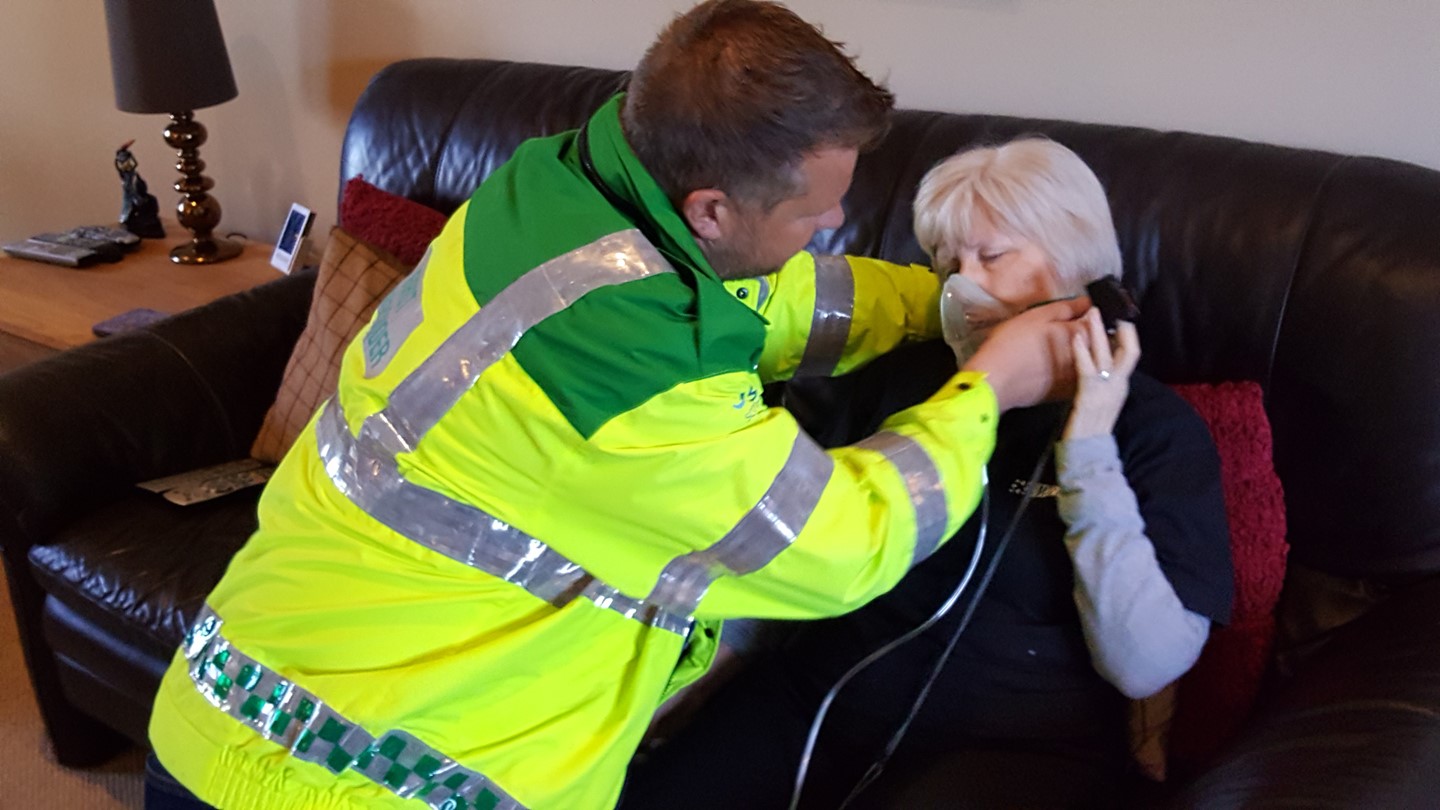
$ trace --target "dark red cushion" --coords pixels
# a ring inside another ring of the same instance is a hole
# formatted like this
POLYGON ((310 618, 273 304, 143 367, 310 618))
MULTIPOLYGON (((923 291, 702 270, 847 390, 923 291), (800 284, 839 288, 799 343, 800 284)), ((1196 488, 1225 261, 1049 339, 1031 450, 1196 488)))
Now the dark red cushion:
POLYGON ((1263 405, 1263 391, 1255 382, 1229 382, 1217 384, 1178 385, 1173 388, 1195 408, 1211 431, 1219 455, 1235 573, 1235 603, 1230 624, 1215 628, 1195 667, 1180 680, 1168 748, 1170 763, 1183 772, 1200 767, 1240 728, 1252 708, 1273 646, 1275 631, 1274 611, 1282 587, 1288 550, 1283 492, 1273 466, 1271 429, 1263 405))
POLYGON ((377 187, 358 176, 348 181, 343 191, 340 209, 340 227, 356 238, 392 254, 406 264, 413 266, 419 262, 430 242, 439 234, 447 219, 443 213, 377 187))

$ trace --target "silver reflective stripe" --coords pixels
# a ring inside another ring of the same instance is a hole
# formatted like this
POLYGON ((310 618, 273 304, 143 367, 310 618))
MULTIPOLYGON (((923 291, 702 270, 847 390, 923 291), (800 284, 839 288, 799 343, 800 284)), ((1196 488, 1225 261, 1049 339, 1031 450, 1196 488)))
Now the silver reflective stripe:
POLYGON ((580 596, 624 616, 682 635, 688 630, 689 620, 618 592, 535 538, 473 506, 405 480, 395 457, 412 449, 491 365, 506 355, 529 329, 596 289, 674 270, 636 228, 611 234, 540 265, 514 281, 477 312, 395 388, 385 409, 365 419, 358 437, 351 434, 339 404, 331 400, 317 424, 317 448, 328 475, 339 490, 366 513, 399 534, 459 562, 510 582, 552 605, 562 607, 580 596))
POLYGON ((756 310, 762 309, 769 297, 771 291, 769 282, 767 277, 762 276, 758 279, 759 283, 759 289, 755 306, 756 310))
POLYGON ((219 632, 224 621, 206 604, 182 643, 182 650, 189 663, 189 673, 199 693, 216 707, 266 739, 285 747, 295 758, 325 767, 337 775, 351 768, 402 798, 415 799, 436 810, 471 808, 490 810, 524 810, 524 806, 491 779, 461 765, 408 732, 393 730, 373 735, 335 710, 319 697, 242 652, 219 632))
POLYGON ((559 608, 579 597, 588 598, 598 606, 671 632, 684 635, 690 621, 642 600, 629 597, 602 582, 541 541, 478 508, 405 480, 392 453, 385 445, 385 438, 372 432, 368 419, 357 438, 350 433, 341 406, 333 399, 326 404, 316 426, 318 452, 328 476, 341 493, 376 520, 406 538, 457 561, 504 580, 559 608))
POLYGON ((803 530, 833 473, 833 459, 802 430, 797 436, 788 459, 763 496, 720 540, 708 547, 673 559, 662 572, 648 600, 681 614, 692 614, 713 582, 720 576, 748 574, 762 568, 788 547, 803 530))
POLYGON ((454 333, 391 393, 384 422, 393 430, 397 450, 410 450, 475 383, 479 375, 511 350, 524 333, 548 317, 569 307, 585 294, 596 289, 674 270, 636 228, 603 237, 532 269, 507 286, 454 333))
POLYGON ((942 540, 948 517, 945 494, 938 470, 930 456, 920 444, 909 438, 893 432, 882 431, 854 445, 875 451, 884 455, 903 477, 914 508, 916 524, 916 538, 912 565, 917 564, 932 554, 942 540))
POLYGON ((848 338, 854 311, 854 278, 849 263, 844 256, 823 256, 815 258, 815 305, 808 341, 801 361, 795 373, 795 377, 832 375, 843 354, 848 338))

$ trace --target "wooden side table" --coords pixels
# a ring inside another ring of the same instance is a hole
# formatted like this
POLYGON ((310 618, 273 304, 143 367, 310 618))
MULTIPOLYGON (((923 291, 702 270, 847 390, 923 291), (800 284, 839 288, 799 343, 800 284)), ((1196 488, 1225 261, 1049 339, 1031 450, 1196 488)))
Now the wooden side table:
POLYGON ((239 258, 212 265, 179 265, 169 261, 168 252, 176 244, 190 237, 175 221, 165 221, 166 238, 143 240, 141 246, 118 263, 100 263, 82 270, 21 259, 0 253, 0 371, 56 350, 62 350, 94 340, 93 325, 132 309, 147 308, 174 314, 275 279, 282 275, 269 264, 272 245, 247 242, 239 258))

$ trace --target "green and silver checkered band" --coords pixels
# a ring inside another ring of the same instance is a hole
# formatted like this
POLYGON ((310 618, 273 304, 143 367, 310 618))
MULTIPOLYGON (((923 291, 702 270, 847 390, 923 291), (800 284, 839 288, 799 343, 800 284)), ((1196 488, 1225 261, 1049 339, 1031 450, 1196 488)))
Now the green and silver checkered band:
POLYGON ((220 631, 224 621, 206 605, 184 640, 182 649, 188 661, 190 675, 202 697, 264 738, 287 748, 295 758, 324 767, 337 774, 353 769, 402 798, 415 799, 436 810, 524 810, 524 806, 487 776, 465 767, 406 731, 391 730, 375 735, 340 714, 318 696, 263 665, 234 646, 220 631))

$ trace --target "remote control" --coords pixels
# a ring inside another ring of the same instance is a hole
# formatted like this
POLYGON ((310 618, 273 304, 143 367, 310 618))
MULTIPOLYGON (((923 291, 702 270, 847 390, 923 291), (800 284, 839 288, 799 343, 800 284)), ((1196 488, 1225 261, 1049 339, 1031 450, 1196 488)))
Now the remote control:
POLYGON ((1 247, 8 255, 75 268, 87 267, 95 263, 99 257, 94 251, 84 248, 41 241, 34 239, 27 239, 20 242, 5 245, 1 247))
POLYGON ((39 234, 31 237, 31 239, 45 242, 82 248, 93 251, 103 262, 118 262, 123 258, 124 252, 121 247, 107 240, 93 239, 77 236, 73 231, 64 233, 59 232, 39 234))
POLYGON ((125 312, 92 325, 92 333, 99 337, 103 337, 144 327, 164 318, 168 314, 149 308, 140 308, 125 312))
POLYGON ((82 226, 72 230, 71 233, 81 237, 109 241, 128 251, 137 248, 141 242, 141 237, 136 234, 125 229, 105 226, 82 226))

